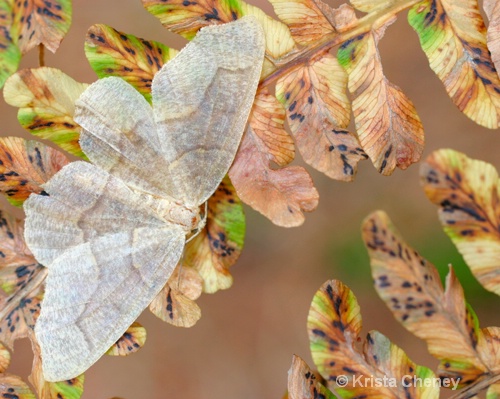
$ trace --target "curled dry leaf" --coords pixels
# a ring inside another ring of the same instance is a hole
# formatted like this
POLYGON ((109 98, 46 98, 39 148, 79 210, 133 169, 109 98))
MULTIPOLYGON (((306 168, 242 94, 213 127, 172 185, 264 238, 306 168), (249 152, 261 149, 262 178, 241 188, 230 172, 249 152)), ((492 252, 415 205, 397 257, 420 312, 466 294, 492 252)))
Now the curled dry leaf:
POLYGON ((263 28, 266 41, 266 53, 264 59, 264 64, 262 67, 262 72, 261 77, 266 77, 276 70, 277 64, 281 63, 283 59, 286 55, 291 54, 297 51, 297 49, 290 33, 290 31, 286 25, 272 18, 259 8, 243 2, 241 1, 241 7, 242 15, 252 15, 259 21, 263 28))
POLYGON ((20 285, 24 285, 27 280, 33 276, 24 267, 37 264, 33 256, 27 247, 24 238, 24 231, 22 222, 3 210, 0 210, 0 261, 1 287, 8 295, 15 291, 20 285), (13 273, 12 274, 10 268, 23 267, 13 273))
POLYGON ((393 344, 383 335, 375 331, 369 332, 362 353, 355 344, 360 340, 359 335, 361 328, 361 318, 359 306, 355 297, 351 290, 339 281, 332 280, 326 282, 314 296, 308 316, 308 330, 312 357, 321 374, 341 397, 386 398, 413 398, 438 399, 439 389, 436 385, 427 386, 414 386, 406 387, 402 384, 404 376, 414 376, 423 380, 435 378, 434 373, 425 367, 418 366, 407 357, 403 350, 393 344), (394 383, 386 384, 358 384, 353 381, 375 381, 376 378, 388 378, 394 383), (345 386, 337 385, 336 378, 341 375, 347 378, 345 386))
POLYGON ((292 359, 292 365, 288 372, 288 398, 293 399, 335 399, 336 397, 322 384, 320 380, 305 362, 305 361, 298 356, 294 355, 292 359))
POLYGON ((293 139, 284 128, 285 110, 282 104, 276 100, 276 98, 270 94, 267 88, 261 88, 258 92, 254 104, 254 109, 251 116, 253 123, 255 134, 260 137, 263 147, 267 153, 271 162, 279 166, 286 166, 295 159, 295 145, 293 139))
POLYGON ((5 0, 0 2, 0 88, 2 87, 6 79, 17 70, 21 57, 21 53, 18 47, 14 41, 11 34, 12 24, 12 10, 13 0, 5 0))
POLYGON ((262 26, 265 34, 266 50, 263 68, 261 76, 267 76, 275 70, 278 63, 280 63, 285 55, 293 53, 297 51, 296 45, 287 26, 283 23, 272 18, 259 8, 240 1, 242 11, 242 15, 251 15, 258 19, 262 26))
POLYGON ((34 328, 36 318, 39 314, 41 301, 43 297, 42 284, 46 276, 45 269, 36 269, 32 272, 33 276, 24 289, 22 288, 14 294, 8 297, 13 299, 8 303, 6 298, 1 298, 0 305, 2 309, 0 313, 0 341, 12 349, 15 340, 23 338, 27 336, 28 331, 34 328))
POLYGON ((203 280, 193 268, 185 266, 178 266, 161 292, 155 298, 149 306, 150 311, 159 318, 175 326, 188 328, 194 326, 201 317, 201 311, 195 301, 202 294, 202 284, 203 280))
POLYGON ((194 301, 198 299, 201 295, 203 291, 203 287, 202 285, 203 281, 201 277, 197 271, 191 267, 183 265, 179 265, 174 272, 167 283, 174 289, 179 292, 184 296, 189 299, 194 301))
POLYGON ((160 19, 161 23, 171 31, 177 33, 190 40, 194 37, 200 28, 212 24, 220 24, 230 22, 237 19, 241 16, 241 6, 240 1, 222 0, 205 0, 194 2, 190 2, 182 0, 173 0, 166 2, 159 0, 142 0, 143 5, 151 14, 160 19))
POLYGON ((2 398, 11 399, 36 399, 35 395, 32 392, 26 383, 22 381, 20 377, 10 374, 4 373, 0 373, 0 394, 2 398))
POLYGON ((498 373, 500 369, 499 353, 495 353, 493 342, 486 337, 490 334, 485 330, 481 331, 475 314, 465 301, 462 288, 452 269, 448 275, 444 292, 437 269, 422 257, 404 241, 385 213, 379 210, 366 218, 363 224, 363 238, 368 249, 371 261, 372 274, 377 292, 401 324, 418 337, 426 341, 430 353, 440 360, 439 377, 459 378, 461 385, 470 383, 485 375, 498 373))
POLYGON ((11 356, 9 351, 4 345, 0 343, 0 374, 5 372, 10 364, 11 356))
POLYGON ((321 39, 327 35, 335 32, 335 29, 329 20, 326 16, 329 6, 324 3, 320 0, 270 0, 276 13, 280 20, 287 24, 294 40, 301 45, 306 45, 314 43, 321 39))
POLYGON ((78 142, 81 128, 73 119, 75 102, 88 85, 77 82, 61 71, 54 68, 43 67, 32 69, 25 69, 18 72, 8 79, 4 88, 4 96, 6 103, 19 108, 18 119, 21 125, 33 134, 42 138, 50 140, 65 150, 74 155, 85 158, 78 142))
MULTIPOLYGON (((229 173, 232 182, 240 198, 246 203, 269 218, 276 225, 287 227, 299 226, 304 220, 303 212, 313 211, 318 205, 318 194, 308 173, 300 166, 290 166, 279 169, 272 169, 270 163, 276 158, 276 154, 270 155, 268 148, 275 148, 282 145, 274 142, 278 137, 281 142, 285 133, 278 135, 268 136, 261 133, 271 129, 276 129, 283 126, 283 120, 275 114, 275 103, 266 90, 260 90, 257 95, 249 124, 241 142, 240 147, 229 173)), ((289 151, 285 145, 285 151, 289 151)))
POLYGON ((352 370, 354 375, 369 375, 369 371, 358 348, 353 345, 357 340, 362 327, 362 320, 359 306, 355 297, 351 290, 339 281, 332 280, 324 283, 313 298, 309 312, 307 324, 311 352, 313 360, 320 373, 329 384, 334 384, 336 376, 344 373, 339 371, 345 367, 356 366, 352 370))
POLYGON ((30 329, 34 327, 35 320, 39 312, 42 295, 42 284, 46 275, 46 270, 36 261, 24 242, 22 222, 0 210, 0 286, 4 292, 0 296, 0 341, 12 349, 14 340, 26 337, 30 329))
POLYGON ((387 24, 376 31, 369 31, 343 43, 338 50, 338 59, 349 75, 349 90, 353 96, 352 104, 356 127, 361 145, 372 161, 377 170, 384 175, 391 175, 396 167, 404 169, 420 159, 424 144, 424 134, 422 124, 413 104, 398 87, 387 80, 383 73, 380 57, 377 47, 378 42, 387 24))
POLYGON ((406 398, 439 399, 439 386, 434 372, 428 368, 423 366, 417 365, 409 359, 403 350, 399 347, 391 343, 389 339, 382 334, 376 331, 372 331, 368 335, 363 347, 366 360, 372 367, 393 378, 398 381, 398 392, 397 398, 406 398), (411 384, 412 381, 418 381, 418 379, 425 382, 422 384, 411 384), (400 386, 399 382, 404 383, 404 386, 400 386))
POLYGON ((500 295, 500 183, 497 171, 493 166, 485 162, 468 158, 465 154, 447 149, 433 152, 421 167, 421 181, 426 194, 433 203, 439 206, 439 217, 445 231, 463 256, 474 275, 485 288, 500 295))
POLYGON ((138 322, 134 322, 127 330, 117 342, 108 350, 107 354, 113 356, 126 356, 136 352, 143 347, 146 341, 147 333, 145 328, 138 322))
POLYGON ((13 12, 14 18, 12 35, 17 41, 19 47, 24 54, 41 43, 53 53, 57 50, 62 40, 69 29, 72 17, 72 0, 25 0, 23 1, 13 1, 13 12))
POLYGON ((99 78, 114 76, 122 78, 139 91, 151 103, 151 84, 154 76, 166 62, 175 56, 179 52, 155 41, 150 41, 120 32, 111 27, 101 24, 95 24, 88 30, 85 45, 85 54, 91 66, 99 78))
POLYGON ((164 321, 175 326, 188 328, 194 326, 201 317, 201 310, 195 301, 191 300, 175 289, 168 285, 160 292, 161 298, 157 296, 150 305, 151 312, 164 321))
POLYGON ((183 264, 196 270, 203 280, 203 291, 207 293, 214 293, 221 289, 227 289, 232 285, 233 279, 228 269, 237 261, 243 248, 245 233, 245 218, 242 205, 228 177, 226 176, 208 202, 207 209, 208 210, 206 227, 192 240, 186 245, 183 264))
POLYGON ((316 169, 337 180, 352 181, 356 172, 358 162, 367 157, 362 149, 356 136, 346 130, 350 119, 350 104, 346 94, 347 75, 333 55, 327 53, 319 58, 310 61, 279 79, 276 88, 276 96, 285 105, 288 121, 300 152, 305 161, 316 169))
POLYGON ((31 375, 29 376, 29 380, 36 391, 38 399, 78 399, 83 395, 84 374, 70 380, 57 382, 49 382, 45 380, 43 376, 41 355, 39 345, 36 340, 34 332, 29 332, 30 339, 32 346, 34 357, 31 375))
POLYGON ((60 152, 37 141, 30 141, 16 137, 2 137, 0 140, 0 192, 6 196, 10 203, 16 206, 21 206, 31 193, 41 194, 43 191, 42 185, 59 170, 68 163, 67 157, 60 152))
POLYGON ((428 58, 431 67, 445 86, 447 93, 458 108, 466 115, 477 123, 488 128, 495 129, 499 126, 500 116, 500 81, 490 56, 486 43, 486 29, 476 0, 425 0, 415 5, 409 12, 408 16, 409 22, 419 36, 421 45, 428 58))
POLYGON ((356 17, 356 13, 353 7, 346 3, 340 5, 337 9, 333 9, 328 13, 328 17, 332 24, 336 28, 338 32, 344 32, 352 28, 356 25, 357 21, 356 17))
POLYGON ((478 347, 480 352, 485 353, 487 357, 490 361, 488 362, 493 366, 492 369, 498 374, 500 371, 500 327, 488 327, 482 329, 482 334, 481 339, 478 343, 478 347))

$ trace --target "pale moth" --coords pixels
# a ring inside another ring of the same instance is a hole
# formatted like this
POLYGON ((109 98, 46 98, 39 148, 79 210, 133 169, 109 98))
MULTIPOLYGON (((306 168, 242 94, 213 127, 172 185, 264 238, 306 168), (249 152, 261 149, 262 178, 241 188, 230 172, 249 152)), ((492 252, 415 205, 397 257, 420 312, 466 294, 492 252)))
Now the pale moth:
POLYGON ((156 74, 152 83, 152 106, 130 85, 121 79, 113 77, 102 79, 91 85, 76 102, 75 121, 83 127, 79 143, 91 162, 72 162, 56 174, 44 187, 48 196, 32 194, 25 204, 26 218, 25 239, 37 260, 48 268, 45 296, 35 330, 36 337, 40 345, 44 378, 48 381, 59 381, 74 378, 94 364, 121 336, 166 284, 181 256, 187 238, 205 225, 199 208, 212 195, 228 170, 234 158, 250 112, 259 80, 264 56, 264 34, 258 21, 252 17, 245 17, 232 23, 204 28, 182 51, 156 74))

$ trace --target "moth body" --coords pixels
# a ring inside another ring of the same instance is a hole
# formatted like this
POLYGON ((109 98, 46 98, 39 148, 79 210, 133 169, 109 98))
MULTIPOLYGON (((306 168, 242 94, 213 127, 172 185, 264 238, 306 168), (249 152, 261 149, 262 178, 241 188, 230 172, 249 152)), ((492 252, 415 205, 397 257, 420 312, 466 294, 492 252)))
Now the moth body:
POLYGON ((199 206, 191 206, 170 198, 162 198, 145 193, 141 193, 141 200, 151 208, 156 214, 159 219, 169 223, 181 226, 187 235, 191 234, 194 231, 199 231, 205 226, 205 218, 201 215, 199 206))
POLYGON ((200 216, 199 207, 193 208, 180 204, 174 204, 168 211, 164 216, 168 220, 172 223, 177 224, 183 227, 188 234, 194 231, 198 231, 203 228, 205 223, 205 219, 200 216))

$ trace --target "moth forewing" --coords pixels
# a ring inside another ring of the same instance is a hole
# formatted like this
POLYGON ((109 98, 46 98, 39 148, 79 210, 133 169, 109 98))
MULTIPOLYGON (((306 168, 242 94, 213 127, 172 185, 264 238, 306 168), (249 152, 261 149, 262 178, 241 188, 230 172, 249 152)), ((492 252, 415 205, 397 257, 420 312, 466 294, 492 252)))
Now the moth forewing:
POLYGON ((93 163, 75 162, 62 169, 45 185, 48 196, 32 195, 26 202, 26 241, 36 258, 49 268, 45 297, 35 331, 41 350, 44 378, 48 381, 60 381, 76 377, 87 369, 114 344, 166 284, 181 256, 186 240, 203 227, 204 219, 199 214, 199 208, 216 189, 233 161, 253 102, 261 71, 265 47, 262 29, 254 17, 246 17, 229 24, 206 27, 170 62, 165 65, 153 81, 152 108, 136 90, 119 78, 105 78, 91 85, 76 103, 75 120, 83 129, 80 142, 83 150, 93 163))
POLYGON ((264 34, 259 22, 254 17, 247 17, 229 24, 212 26, 202 29, 196 37, 197 41, 195 46, 187 47, 168 63, 162 69, 153 79, 152 92, 154 117, 161 137, 163 156, 171 162, 169 170, 177 184, 179 192, 175 197, 190 205, 201 205, 212 195, 228 170, 233 161, 252 107, 262 68, 265 48, 264 34), (210 60, 211 65, 207 67, 206 59, 210 60))

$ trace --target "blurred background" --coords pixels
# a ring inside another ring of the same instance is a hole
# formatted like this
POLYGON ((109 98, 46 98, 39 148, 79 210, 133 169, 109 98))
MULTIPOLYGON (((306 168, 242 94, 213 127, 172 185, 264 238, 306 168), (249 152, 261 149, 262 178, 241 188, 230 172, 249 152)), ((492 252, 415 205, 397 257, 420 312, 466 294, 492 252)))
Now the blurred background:
MULTIPOLYGON (((369 330, 379 330, 404 349, 413 361, 435 369, 437 362, 428 353, 425 345, 396 323, 372 287, 368 256, 361 240, 360 227, 363 219, 374 210, 383 209, 388 213, 407 241, 444 273, 449 263, 453 264, 465 289, 467 299, 476 311, 482 327, 500 324, 500 298, 483 290, 469 272, 460 256, 442 230, 437 217, 437 209, 426 198, 419 184, 419 164, 385 178, 379 175, 369 161, 361 162, 355 183, 342 183, 334 181, 308 167, 320 194, 320 203, 316 211, 308 215, 303 226, 291 229, 279 228, 246 206, 247 230, 245 249, 233 269, 234 283, 232 289, 212 295, 204 295, 197 301, 202 309, 202 319, 191 329, 177 328, 164 323, 147 311, 138 319, 148 330, 147 345, 137 353, 125 358, 105 356, 87 372, 83 399, 121 397, 130 399, 197 398, 280 398, 286 389, 287 375, 293 353, 302 357, 313 367, 308 347, 306 320, 310 303, 315 292, 327 279, 340 279, 354 291, 361 305, 364 329, 363 338, 369 330)), ((433 150, 449 147, 491 163, 499 169, 500 132, 488 130, 473 123, 455 108, 438 79, 430 69, 426 58, 419 45, 417 36, 409 26, 404 12, 395 24, 390 26, 380 44, 381 55, 386 76, 403 90, 415 104, 426 131, 425 159, 433 150)), ((90 83, 97 79, 84 56, 83 45, 86 31, 94 23, 105 23, 121 31, 147 39, 152 39, 180 49, 186 41, 162 28, 159 21, 144 9, 139 0, 74 0, 73 25, 56 55, 46 52, 46 65, 59 68, 78 81, 90 83)), ((34 138, 17 123, 17 110, 5 104, 2 97, 0 101, 1 135, 34 138)), ((29 341, 17 341, 10 372, 26 378, 30 371, 32 355, 29 341)), ((23 59, 21 67, 36 67, 38 55, 35 50, 23 59)), ((251 2, 274 16, 270 4, 260 0, 251 2)), ((3 209, 23 214, 3 201, 3 209)), ((330 5, 337 6, 342 3, 330 1, 330 5)))

